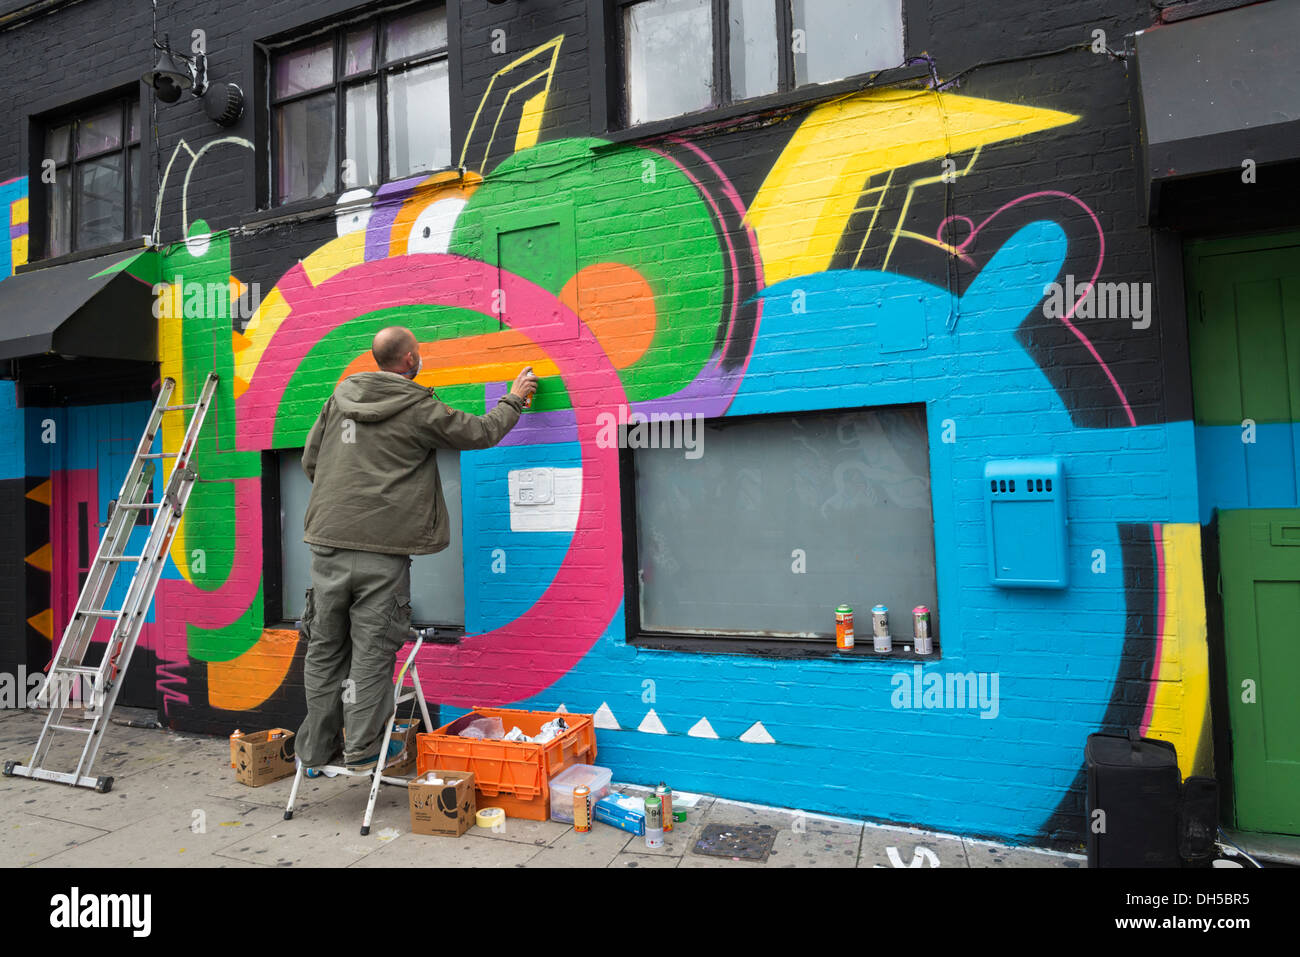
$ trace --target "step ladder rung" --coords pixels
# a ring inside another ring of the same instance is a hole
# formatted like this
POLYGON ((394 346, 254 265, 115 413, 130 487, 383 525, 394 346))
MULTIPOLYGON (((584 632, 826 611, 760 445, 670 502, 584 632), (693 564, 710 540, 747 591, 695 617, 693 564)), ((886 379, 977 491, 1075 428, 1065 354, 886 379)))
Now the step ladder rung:
POLYGON ((54 729, 89 735, 94 733, 99 729, 95 728, 76 727, 59 724, 53 724, 49 726, 54 729))
POLYGON ((146 453, 141 455, 140 458, 145 459, 172 458, 178 457, 179 453, 167 453, 146 453))
POLYGON ((142 555, 110 555, 108 556, 103 556, 101 560, 108 562, 141 561, 146 557, 142 555))
POLYGON ((192 403, 190 404, 182 404, 165 406, 160 409, 164 412, 195 409, 199 403, 192 403))
POLYGON ((100 666, 72 665, 56 665, 51 670, 61 673, 80 674, 98 677, 100 673, 100 666))
POLYGON ((76 614, 98 617, 109 618, 120 618, 122 613, 121 610, 105 609, 89 609, 76 614))
POLYGON ((131 504, 119 504, 117 508, 136 510, 156 509, 161 507, 163 503, 147 503, 131 504))

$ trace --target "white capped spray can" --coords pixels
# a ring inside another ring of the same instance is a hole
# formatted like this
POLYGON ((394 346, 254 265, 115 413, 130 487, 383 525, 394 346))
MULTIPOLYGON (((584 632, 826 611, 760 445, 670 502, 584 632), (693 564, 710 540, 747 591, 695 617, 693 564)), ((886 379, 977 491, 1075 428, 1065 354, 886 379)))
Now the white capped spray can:
POLYGON ((892 651, 892 641, 890 633, 888 618, 888 607, 881 604, 872 607, 873 636, 874 640, 874 651, 880 653, 888 653, 892 651))

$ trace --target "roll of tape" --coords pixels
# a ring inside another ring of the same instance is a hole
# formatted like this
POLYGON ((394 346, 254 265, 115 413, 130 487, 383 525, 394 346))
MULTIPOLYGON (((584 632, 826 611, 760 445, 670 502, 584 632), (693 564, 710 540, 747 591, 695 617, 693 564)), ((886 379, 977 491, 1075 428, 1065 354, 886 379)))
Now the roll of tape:
POLYGON ((478 827, 489 829, 503 822, 505 817, 504 810, 498 807, 488 807, 476 812, 476 823, 478 827))

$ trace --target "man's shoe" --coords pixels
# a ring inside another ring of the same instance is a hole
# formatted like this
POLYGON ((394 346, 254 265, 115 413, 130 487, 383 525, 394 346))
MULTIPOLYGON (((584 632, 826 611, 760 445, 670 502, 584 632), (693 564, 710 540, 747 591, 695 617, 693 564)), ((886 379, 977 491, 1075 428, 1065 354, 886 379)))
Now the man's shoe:
MULTIPOLYGON (((380 757, 376 754, 367 758, 353 762, 347 762, 346 767, 347 771, 354 773, 364 773, 373 771, 380 757)), ((404 746, 402 741, 390 740, 388 750, 386 764, 390 762, 402 752, 404 746)))
MULTIPOLYGON (((322 769, 326 766, 337 766, 343 762, 342 753, 338 754, 324 765, 320 767, 310 767, 304 769, 305 776, 310 779, 316 779, 324 776, 332 778, 338 775, 338 771, 327 771, 322 769)), ((302 765, 301 759, 295 758, 298 765, 302 765)))

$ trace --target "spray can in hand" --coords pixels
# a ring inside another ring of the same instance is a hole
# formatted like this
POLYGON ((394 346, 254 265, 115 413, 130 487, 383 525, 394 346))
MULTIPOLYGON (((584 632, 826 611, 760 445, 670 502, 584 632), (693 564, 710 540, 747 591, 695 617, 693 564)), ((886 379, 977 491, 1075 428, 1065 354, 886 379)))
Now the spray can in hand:
MULTIPOLYGON (((531 408, 534 393, 530 393, 524 400, 524 408, 531 408)), ((525 368, 524 372, 531 375, 533 371, 532 365, 525 368)))

